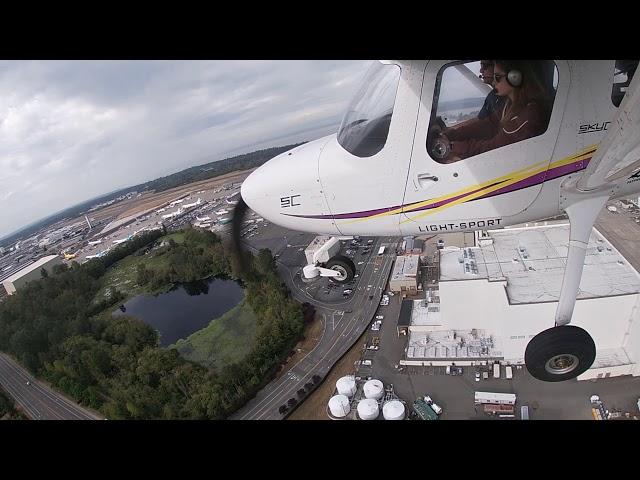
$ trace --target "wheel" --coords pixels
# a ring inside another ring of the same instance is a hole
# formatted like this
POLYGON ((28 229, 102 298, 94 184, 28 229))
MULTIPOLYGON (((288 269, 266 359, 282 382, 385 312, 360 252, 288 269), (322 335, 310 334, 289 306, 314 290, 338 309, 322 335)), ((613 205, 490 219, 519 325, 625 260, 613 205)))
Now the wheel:
POLYGON ((534 337, 528 344, 525 351, 525 362, 527 369, 531 375, 540 380, 550 382, 557 382, 572 379, 585 372, 591 366, 595 359, 596 353, 595 343, 589 334, 582 328, 571 325, 564 325, 545 330, 534 337))
POLYGON ((355 270, 355 266, 351 259, 345 256, 337 255, 329 260, 326 264, 325 268, 333 270, 340 272, 340 275, 337 277, 330 277, 330 280, 337 283, 345 283, 350 281, 354 278, 355 270))

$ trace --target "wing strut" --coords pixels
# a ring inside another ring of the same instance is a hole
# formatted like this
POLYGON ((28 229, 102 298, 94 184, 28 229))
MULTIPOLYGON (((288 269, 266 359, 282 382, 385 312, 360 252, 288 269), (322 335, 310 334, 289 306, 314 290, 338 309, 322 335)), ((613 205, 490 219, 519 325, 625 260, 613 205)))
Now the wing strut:
POLYGON ((586 250, 593 225, 597 217, 609 198, 608 192, 602 196, 588 197, 578 194, 578 198, 565 208, 570 220, 570 233, 567 262, 565 268, 558 306, 556 310, 555 321, 556 326, 566 325, 570 323, 576 300, 582 275, 586 250))

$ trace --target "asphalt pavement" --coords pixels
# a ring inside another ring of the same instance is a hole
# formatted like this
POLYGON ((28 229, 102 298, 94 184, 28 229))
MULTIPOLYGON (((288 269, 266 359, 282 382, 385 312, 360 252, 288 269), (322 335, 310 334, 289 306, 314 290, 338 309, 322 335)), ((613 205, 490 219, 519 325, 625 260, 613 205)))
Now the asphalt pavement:
POLYGON ((64 397, 33 377, 30 373, 5 354, 0 352, 0 385, 14 400, 19 408, 31 419, 36 420, 98 420, 102 418, 64 397))
MULTIPOLYGON (((290 398, 296 398, 296 392, 316 375, 324 378, 336 362, 347 352, 370 325, 389 277, 395 256, 396 238, 376 238, 371 246, 371 254, 366 256, 366 261, 362 260, 363 256, 357 253, 353 263, 365 262, 357 268, 358 277, 351 287, 355 291, 345 298, 341 288, 327 295, 323 292, 328 279, 317 279, 318 285, 306 284, 297 273, 305 263, 304 249, 315 236, 287 231, 275 226, 247 242, 251 249, 269 248, 277 257, 278 270, 290 289, 293 298, 301 302, 308 302, 314 305, 323 322, 323 332, 317 346, 281 377, 271 382, 230 418, 244 420, 279 420, 286 415, 279 412, 280 405, 285 405, 290 398), (380 245, 391 245, 383 256, 375 255, 380 245)), ((346 244, 341 251, 348 249, 346 244)))

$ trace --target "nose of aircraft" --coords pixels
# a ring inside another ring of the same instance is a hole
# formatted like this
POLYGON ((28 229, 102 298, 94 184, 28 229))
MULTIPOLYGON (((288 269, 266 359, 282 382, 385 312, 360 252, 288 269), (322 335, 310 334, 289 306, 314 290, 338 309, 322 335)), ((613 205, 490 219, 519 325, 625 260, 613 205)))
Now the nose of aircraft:
POLYGON ((244 181, 241 187, 242 198, 251 209, 265 219, 285 227, 301 230, 306 230, 305 224, 311 220, 310 216, 324 215, 328 213, 318 176, 318 164, 320 152, 327 141, 326 137, 298 147, 277 156, 267 162, 250 174, 244 181))

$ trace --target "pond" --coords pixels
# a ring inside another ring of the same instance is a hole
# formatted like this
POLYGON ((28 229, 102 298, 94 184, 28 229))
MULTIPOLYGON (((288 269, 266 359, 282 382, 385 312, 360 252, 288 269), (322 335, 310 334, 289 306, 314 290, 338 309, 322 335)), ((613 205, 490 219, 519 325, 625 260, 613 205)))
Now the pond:
POLYGON ((120 315, 124 314, 138 318, 159 332, 160 336, 160 346, 165 347, 174 343, 179 339, 185 338, 208 325, 210 321, 222 315, 237 305, 244 298, 244 290, 238 282, 232 280, 217 278, 210 278, 201 281, 179 284, 166 293, 155 296, 145 295, 136 296, 114 311, 112 315, 120 315))

